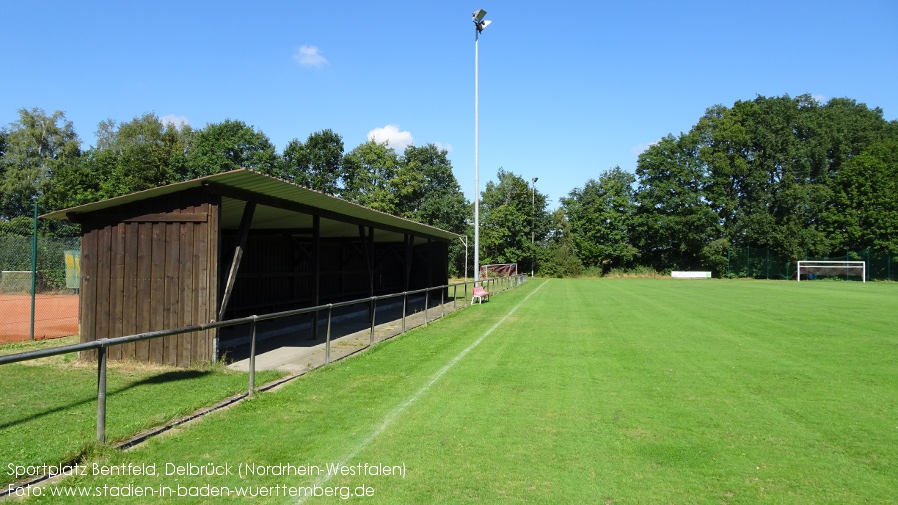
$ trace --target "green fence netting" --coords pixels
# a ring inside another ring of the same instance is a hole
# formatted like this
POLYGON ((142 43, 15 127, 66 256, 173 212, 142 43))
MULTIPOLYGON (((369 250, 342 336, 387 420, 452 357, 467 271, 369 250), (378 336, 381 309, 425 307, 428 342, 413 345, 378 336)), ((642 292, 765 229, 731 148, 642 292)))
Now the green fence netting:
MULTIPOLYGON (((770 252, 769 248, 740 247, 728 250, 726 276, 735 278, 780 279, 795 279, 797 267, 796 260, 779 256, 770 252)), ((866 261, 866 280, 898 280, 898 256, 869 249, 828 257, 809 256, 798 259, 805 260, 854 261, 866 261)))

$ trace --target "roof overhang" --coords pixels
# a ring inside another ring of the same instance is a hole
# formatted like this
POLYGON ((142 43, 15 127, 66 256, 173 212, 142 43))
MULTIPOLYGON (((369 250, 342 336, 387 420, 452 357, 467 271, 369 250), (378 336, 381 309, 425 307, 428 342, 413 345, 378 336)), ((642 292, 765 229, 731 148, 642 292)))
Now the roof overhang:
POLYGON ((243 208, 248 200, 256 203, 251 229, 255 231, 264 230, 294 230, 294 234, 304 234, 303 230, 311 230, 314 215, 321 218, 321 236, 325 238, 359 237, 359 226, 376 228, 375 241, 401 241, 404 235, 448 241, 456 239, 458 234, 365 207, 279 179, 245 169, 240 169, 146 190, 54 212, 41 216, 50 219, 62 219, 78 222, 88 215, 101 215, 105 212, 113 213, 116 207, 194 188, 203 188, 221 195, 220 226, 222 230, 235 230, 239 228, 243 208))

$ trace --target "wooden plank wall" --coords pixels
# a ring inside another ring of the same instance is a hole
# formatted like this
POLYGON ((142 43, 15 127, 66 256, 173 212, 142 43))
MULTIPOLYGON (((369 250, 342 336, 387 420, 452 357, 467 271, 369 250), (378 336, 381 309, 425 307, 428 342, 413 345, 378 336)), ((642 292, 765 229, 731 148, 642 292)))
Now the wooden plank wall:
MULTIPOLYGON (((217 305, 218 261, 218 197, 196 189, 128 205, 82 217, 82 289, 81 294, 82 342, 205 323, 214 319, 217 305)), ((133 359, 138 361, 182 365, 212 360, 214 329, 111 347, 108 354, 111 359, 133 359)), ((95 352, 85 356, 95 360, 95 352)))

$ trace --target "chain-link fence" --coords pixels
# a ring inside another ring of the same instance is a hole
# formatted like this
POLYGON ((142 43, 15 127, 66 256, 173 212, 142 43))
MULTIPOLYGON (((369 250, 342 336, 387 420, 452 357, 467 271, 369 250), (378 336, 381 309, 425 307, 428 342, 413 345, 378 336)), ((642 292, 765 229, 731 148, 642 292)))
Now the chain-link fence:
MULTIPOLYGON (((770 253, 769 248, 761 248, 743 247, 729 249, 727 259, 727 267, 726 276, 734 278, 740 277, 747 278, 770 279, 796 279, 797 261, 770 253)), ((898 256, 876 251, 869 248, 865 250, 836 256, 821 257, 809 256, 799 259, 803 260, 856 261, 866 261, 866 280, 898 280, 898 256)), ((849 275, 848 279, 859 277, 849 275)))
POLYGON ((78 290, 80 283, 80 238, 55 238, 26 236, 14 234, 0 235, 0 343, 5 343, 33 339, 54 338, 78 334, 78 290))

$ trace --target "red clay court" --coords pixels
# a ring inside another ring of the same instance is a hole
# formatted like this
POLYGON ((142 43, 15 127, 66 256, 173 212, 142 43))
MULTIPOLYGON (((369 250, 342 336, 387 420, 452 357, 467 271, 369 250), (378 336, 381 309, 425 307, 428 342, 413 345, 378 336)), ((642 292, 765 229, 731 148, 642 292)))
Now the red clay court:
MULTIPOLYGON (((78 334, 78 311, 79 299, 78 295, 62 295, 38 294, 35 300, 35 311, 34 334, 35 340, 56 338, 78 334)), ((30 332, 31 295, 0 294, 0 344, 29 340, 30 332)))

